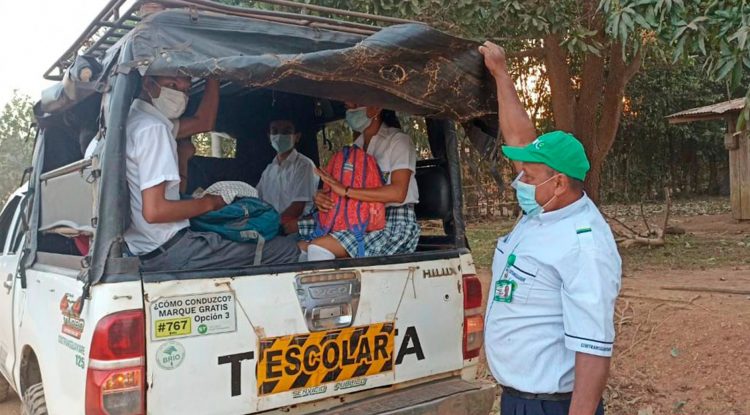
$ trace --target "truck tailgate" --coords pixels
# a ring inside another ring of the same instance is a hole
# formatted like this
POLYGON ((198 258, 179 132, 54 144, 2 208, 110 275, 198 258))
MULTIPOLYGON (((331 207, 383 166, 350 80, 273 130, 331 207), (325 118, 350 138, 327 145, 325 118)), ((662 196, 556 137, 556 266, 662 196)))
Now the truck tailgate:
POLYGON ((147 324, 148 409, 150 413, 241 414, 271 409, 408 381, 462 369, 463 363, 462 344, 463 302, 460 260, 457 256, 444 259, 344 269, 215 278, 144 282, 147 324))

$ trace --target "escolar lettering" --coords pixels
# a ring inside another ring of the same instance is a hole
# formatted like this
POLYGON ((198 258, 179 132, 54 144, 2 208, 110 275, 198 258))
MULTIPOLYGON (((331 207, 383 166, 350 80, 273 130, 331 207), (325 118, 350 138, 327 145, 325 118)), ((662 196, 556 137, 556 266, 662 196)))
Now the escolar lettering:
POLYGON ((289 376, 295 376, 301 373, 314 374, 322 367, 329 371, 349 365, 371 364, 380 360, 389 360, 392 352, 387 349, 389 338, 389 333, 381 333, 371 337, 362 336, 356 341, 343 340, 339 343, 334 341, 328 341, 322 346, 312 344, 305 348, 298 346, 292 346, 285 350, 267 350, 260 358, 265 361, 268 380, 281 377, 285 374, 289 376))
POLYGON ((394 358, 394 340, 395 332, 393 323, 379 323, 368 326, 265 339, 260 340, 260 350, 257 368, 259 395, 266 395, 304 388, 314 387, 322 384, 382 373, 392 370, 394 358))
MULTIPOLYGON (((367 383, 367 377, 391 371, 394 365, 400 365, 406 357, 413 354, 416 361, 425 360, 425 355, 416 329, 413 325, 406 328, 397 356, 393 354, 396 332, 393 323, 379 323, 368 326, 329 331, 262 339, 260 343, 260 357, 254 371, 258 381, 258 395, 266 395, 290 391, 294 391, 294 397, 298 398, 327 391, 327 387, 321 384, 332 382, 336 382, 334 390, 363 386, 367 383)), ((242 395, 242 361, 255 359, 253 351, 231 355, 219 356, 218 365, 230 365, 231 396, 242 395)))

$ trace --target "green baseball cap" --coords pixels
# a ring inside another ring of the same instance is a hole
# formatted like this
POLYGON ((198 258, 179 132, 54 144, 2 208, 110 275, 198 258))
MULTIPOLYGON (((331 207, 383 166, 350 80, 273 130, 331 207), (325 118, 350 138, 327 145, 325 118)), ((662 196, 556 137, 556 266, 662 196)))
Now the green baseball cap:
POLYGON ((554 131, 540 136, 531 143, 524 147, 503 146, 502 151, 505 156, 514 161, 534 163, 542 163, 555 170, 566 175, 583 181, 590 167, 583 145, 571 134, 561 131, 554 131))

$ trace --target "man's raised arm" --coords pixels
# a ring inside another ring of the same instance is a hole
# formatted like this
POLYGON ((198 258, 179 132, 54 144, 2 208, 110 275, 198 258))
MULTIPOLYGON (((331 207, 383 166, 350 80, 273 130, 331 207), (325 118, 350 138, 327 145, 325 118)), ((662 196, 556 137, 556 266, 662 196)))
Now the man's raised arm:
POLYGON ((179 124, 179 130, 177 134, 178 139, 188 138, 196 134, 212 131, 215 126, 219 102, 219 95, 220 83, 218 79, 206 79, 204 94, 200 104, 193 116, 189 117, 181 117, 179 124))
MULTIPOLYGON (((496 83, 498 101, 499 125, 506 145, 520 147, 531 143, 537 136, 536 130, 530 118, 524 108, 517 94, 513 81, 508 72, 506 61, 506 55, 504 49, 493 43, 488 41, 479 47, 479 51, 484 57, 485 65, 494 78, 496 83)), ((516 170, 520 170, 519 163, 515 162, 516 170)))

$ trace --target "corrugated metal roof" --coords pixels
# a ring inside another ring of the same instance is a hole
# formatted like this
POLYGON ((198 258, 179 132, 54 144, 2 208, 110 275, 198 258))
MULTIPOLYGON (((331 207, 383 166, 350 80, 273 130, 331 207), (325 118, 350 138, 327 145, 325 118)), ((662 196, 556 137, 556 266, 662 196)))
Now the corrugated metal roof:
POLYGON ((742 111, 745 106, 745 98, 739 98, 711 105, 685 110, 665 117, 672 123, 676 123, 717 118, 722 118, 725 114, 729 114, 742 111))

